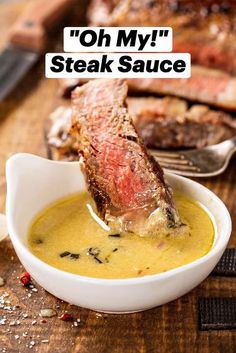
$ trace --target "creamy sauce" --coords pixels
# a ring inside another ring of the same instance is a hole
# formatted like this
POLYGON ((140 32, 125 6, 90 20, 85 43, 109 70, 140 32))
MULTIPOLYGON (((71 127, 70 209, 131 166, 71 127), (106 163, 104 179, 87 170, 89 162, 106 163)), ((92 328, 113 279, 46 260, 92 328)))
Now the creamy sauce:
POLYGON ((158 235, 154 237, 148 237, 144 238, 134 234, 115 234, 104 229, 92 217, 88 205, 94 205, 87 191, 58 201, 44 210, 35 218, 29 231, 28 242, 29 247, 33 254, 43 261, 59 269, 76 274, 99 278, 128 278, 160 273, 175 268, 193 261, 205 255, 211 248, 214 238, 214 228, 209 216, 200 205, 181 194, 175 194, 175 201, 183 222, 187 224, 188 231, 177 235, 158 235))

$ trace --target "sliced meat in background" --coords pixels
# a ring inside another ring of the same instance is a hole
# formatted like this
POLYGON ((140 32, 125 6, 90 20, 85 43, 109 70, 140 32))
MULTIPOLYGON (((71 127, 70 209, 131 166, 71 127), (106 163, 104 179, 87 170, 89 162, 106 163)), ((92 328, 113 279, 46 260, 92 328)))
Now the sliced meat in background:
POLYGON ((200 148, 210 145, 216 144, 236 135, 236 120, 226 113, 222 111, 216 111, 211 109, 205 105, 195 104, 189 108, 186 101, 181 99, 168 97, 162 98, 148 97, 142 98, 130 97, 127 99, 128 109, 133 118, 134 123, 137 130, 147 147, 162 149, 200 148))
MULTIPOLYGON (((162 96, 168 95, 181 97, 193 102, 199 102, 231 111, 236 111, 236 77, 232 77, 228 74, 222 71, 205 68, 200 66, 192 65, 190 78, 181 79, 135 78, 126 80, 129 88, 129 94, 148 94, 162 96)), ((60 94, 66 98, 70 97, 71 91, 78 85, 82 85, 89 80, 87 79, 59 79, 60 87, 60 94)))
MULTIPOLYGON (((218 143, 223 141, 236 135, 236 121, 231 115, 221 111, 213 110, 204 105, 196 104, 189 107, 185 100, 171 97, 160 98, 152 97, 128 97, 126 102, 136 128, 143 140, 146 146, 153 148, 164 149, 199 148, 218 143)), ((78 144, 75 137, 71 136, 70 132, 72 109, 66 105, 59 107, 50 115, 47 130, 47 140, 53 159, 58 160, 78 160, 78 144)))
POLYGON ((232 74, 236 74, 236 3, 231 0, 222 1, 218 0, 192 1, 180 0, 116 0, 92 0, 88 12, 88 20, 91 25, 96 26, 169 26, 173 28, 174 42, 173 40, 174 52, 187 52, 191 53, 193 63, 213 68, 224 70, 232 74))
POLYGON ((187 99, 191 101, 203 103, 233 111, 236 111, 236 77, 232 77, 226 73, 222 71, 204 68, 199 66, 192 66, 191 78, 181 79, 170 79, 166 78, 162 79, 154 78, 142 78, 126 79, 129 87, 129 92, 142 93, 146 93, 177 96, 187 99))

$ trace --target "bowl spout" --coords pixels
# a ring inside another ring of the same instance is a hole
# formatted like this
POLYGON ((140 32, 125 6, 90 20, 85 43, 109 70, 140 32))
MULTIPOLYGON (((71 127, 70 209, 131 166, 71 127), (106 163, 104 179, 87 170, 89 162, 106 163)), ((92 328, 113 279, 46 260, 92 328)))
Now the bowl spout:
POLYGON ((7 195, 6 205, 7 221, 9 225, 17 228, 23 238, 25 238, 27 231, 27 227, 37 213, 46 206, 58 199, 66 196, 86 189, 85 181, 81 171, 79 162, 57 162, 53 161, 29 154, 24 153, 20 153, 9 158, 6 165, 7 195))

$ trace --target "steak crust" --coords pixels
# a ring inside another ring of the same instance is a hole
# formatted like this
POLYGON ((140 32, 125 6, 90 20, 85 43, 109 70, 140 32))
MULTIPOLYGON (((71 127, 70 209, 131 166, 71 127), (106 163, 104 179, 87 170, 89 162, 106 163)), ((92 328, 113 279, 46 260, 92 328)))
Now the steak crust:
POLYGON ((179 226, 180 220, 176 209, 174 205, 171 191, 165 182, 162 169, 156 161, 150 156, 134 128, 131 117, 125 105, 128 87, 124 80, 116 79, 106 79, 102 80, 94 80, 74 90, 72 96, 73 117, 72 122, 72 133, 75 137, 78 144, 78 151, 83 155, 84 171, 87 179, 89 190, 95 201, 99 215, 115 230, 133 232, 142 236, 155 235, 159 232, 169 232, 171 228, 179 226))

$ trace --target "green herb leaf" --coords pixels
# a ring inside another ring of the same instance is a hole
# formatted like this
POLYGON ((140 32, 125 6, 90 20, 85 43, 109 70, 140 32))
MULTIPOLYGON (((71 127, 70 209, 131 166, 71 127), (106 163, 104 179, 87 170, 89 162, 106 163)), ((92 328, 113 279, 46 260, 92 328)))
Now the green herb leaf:
POLYGON ((60 254, 61 259, 62 258, 67 256, 71 254, 70 252, 66 251, 60 254))
POLYGON ((97 257, 100 253, 100 249, 96 248, 92 248, 92 247, 88 249, 87 254, 88 255, 92 256, 97 262, 101 264, 102 263, 104 263, 97 257))
POLYGON ((71 259, 76 259, 74 260, 79 259, 80 254, 79 256, 79 254, 75 254, 71 253, 70 256, 71 259))

